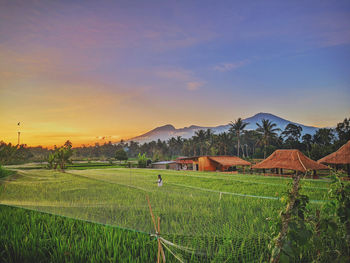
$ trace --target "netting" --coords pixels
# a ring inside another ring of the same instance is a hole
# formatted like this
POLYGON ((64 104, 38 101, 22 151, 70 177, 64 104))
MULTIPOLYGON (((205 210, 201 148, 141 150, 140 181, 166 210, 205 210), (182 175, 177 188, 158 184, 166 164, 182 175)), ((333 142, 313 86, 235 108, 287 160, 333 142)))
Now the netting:
MULTIPOLYGON (((275 182, 263 183, 259 177, 254 180, 212 173, 208 175, 187 175, 182 172, 174 172, 163 175, 164 186, 157 187, 157 175, 160 171, 136 169, 97 169, 95 170, 69 170, 64 173, 45 170, 19 170, 16 176, 5 179, 1 182, 0 196, 0 203, 68 217, 111 225, 156 236, 147 200, 148 195, 155 218, 160 218, 160 239, 164 247, 180 261, 221 261, 258 262, 266 260, 268 256, 267 245, 270 241, 269 228, 269 219, 276 217, 278 212, 282 207, 277 191, 281 192, 287 189, 287 183, 280 179, 275 182)), ((326 188, 324 184, 316 185, 304 185, 314 199, 320 199, 326 188)))

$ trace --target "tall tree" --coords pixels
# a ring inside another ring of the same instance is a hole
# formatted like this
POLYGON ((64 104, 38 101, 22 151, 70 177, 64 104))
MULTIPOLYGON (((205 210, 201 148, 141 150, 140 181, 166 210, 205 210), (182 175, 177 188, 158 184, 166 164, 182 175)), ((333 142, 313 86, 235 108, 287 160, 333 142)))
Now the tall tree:
POLYGON ((121 149, 116 150, 115 154, 115 158, 121 162, 122 161, 127 161, 128 159, 128 157, 126 152, 123 148, 119 148, 121 149))
POLYGON ((245 145, 246 151, 246 157, 255 154, 256 143, 259 139, 260 135, 257 131, 253 130, 246 130, 243 134, 241 139, 242 139, 243 144, 245 145))
POLYGON ((317 130, 313 137, 313 141, 317 144, 324 146, 328 146, 331 145, 335 137, 334 136, 333 129, 327 128, 322 128, 317 130))
POLYGON ((204 153, 204 149, 207 137, 206 131, 201 129, 202 130, 199 130, 195 132, 195 136, 193 136, 194 141, 197 141, 199 145, 200 151, 200 155, 203 155, 204 153))
POLYGON ((228 146, 230 145, 231 139, 230 135, 227 133, 223 132, 223 133, 218 134, 216 138, 218 149, 219 154, 222 155, 227 155, 228 151, 228 146))
POLYGON ((305 146, 307 153, 308 157, 310 157, 310 153, 312 142, 312 136, 310 134, 306 134, 302 136, 302 142, 305 146))
POLYGON ((343 122, 338 123, 336 128, 335 129, 338 135, 339 140, 340 144, 341 145, 345 144, 349 139, 350 141, 350 118, 345 118, 343 122))
POLYGON ((264 160, 266 157, 266 150, 268 143, 269 145, 270 140, 277 137, 277 132, 281 130, 279 128, 275 128, 277 125, 269 120, 263 119, 262 120, 261 124, 257 123, 255 124, 259 127, 255 130, 261 135, 261 138, 259 142, 264 145, 264 160))
POLYGON ((300 148, 299 145, 300 145, 299 140, 301 135, 302 129, 302 127, 301 126, 290 123, 285 127, 285 129, 281 134, 282 138, 285 139, 285 142, 289 148, 300 148))
POLYGON ((210 150, 213 145, 214 141, 213 143, 213 138, 214 134, 211 129, 207 129, 205 132, 205 142, 204 144, 205 154, 209 154, 210 150))
POLYGON ((241 118, 239 118, 233 122, 230 122, 230 127, 229 131, 234 134, 237 138, 237 155, 239 158, 240 154, 240 136, 244 131, 245 128, 249 123, 244 122, 241 118))

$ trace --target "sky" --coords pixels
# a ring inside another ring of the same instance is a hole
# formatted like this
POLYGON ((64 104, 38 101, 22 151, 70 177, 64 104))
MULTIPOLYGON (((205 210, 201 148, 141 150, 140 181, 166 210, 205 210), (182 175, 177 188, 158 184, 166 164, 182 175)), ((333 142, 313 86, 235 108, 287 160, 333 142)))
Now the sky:
POLYGON ((161 125, 171 124, 178 128, 191 125, 212 126, 225 124, 240 117, 246 118, 260 112, 267 112, 295 122, 319 127, 334 126, 350 114, 350 1, 137 1, 62 1, 0 0, 0 141, 17 143, 17 131, 21 130, 21 142, 31 146, 41 145, 45 146, 60 145, 69 139, 75 145, 101 143, 105 141, 117 141, 139 135, 161 125))

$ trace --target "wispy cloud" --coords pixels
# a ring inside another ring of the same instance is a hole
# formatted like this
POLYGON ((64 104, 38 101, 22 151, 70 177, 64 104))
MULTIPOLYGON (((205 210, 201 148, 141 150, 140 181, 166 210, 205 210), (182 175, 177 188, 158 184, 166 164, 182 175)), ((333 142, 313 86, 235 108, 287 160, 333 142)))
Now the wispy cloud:
POLYGON ((227 63, 221 63, 213 67, 215 68, 212 68, 216 71, 226 72, 228 71, 232 71, 244 66, 250 63, 250 61, 248 60, 242 60, 242 61, 227 63))
POLYGON ((187 82, 187 89, 190 91, 195 91, 197 90, 205 84, 202 82, 194 81, 192 82, 187 82))

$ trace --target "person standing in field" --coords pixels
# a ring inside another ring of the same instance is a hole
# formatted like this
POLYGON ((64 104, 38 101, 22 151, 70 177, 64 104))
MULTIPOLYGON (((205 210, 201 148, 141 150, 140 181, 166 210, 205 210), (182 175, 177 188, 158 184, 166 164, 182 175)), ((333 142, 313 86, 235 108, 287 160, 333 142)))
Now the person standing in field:
POLYGON ((158 182, 158 187, 160 187, 164 184, 163 183, 160 173, 158 176, 157 184, 158 182))

